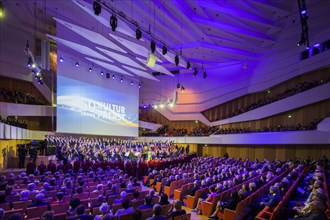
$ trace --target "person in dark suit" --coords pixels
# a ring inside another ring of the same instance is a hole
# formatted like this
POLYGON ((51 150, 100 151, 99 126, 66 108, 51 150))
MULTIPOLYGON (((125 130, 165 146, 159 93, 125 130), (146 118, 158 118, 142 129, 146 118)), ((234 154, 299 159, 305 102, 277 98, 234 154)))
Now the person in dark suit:
POLYGON ((85 213, 85 207, 83 205, 79 205, 76 210, 77 215, 75 216, 73 216, 66 219, 68 220, 94 220, 94 217, 91 215, 85 213))
POLYGON ((199 180, 195 180, 193 184, 193 187, 190 193, 190 196, 195 196, 196 191, 200 189, 201 187, 200 188, 200 184, 199 180))
POLYGON ((44 202, 43 200, 44 198, 44 194, 42 193, 38 193, 35 197, 35 202, 34 202, 27 207, 34 207, 47 206, 49 212, 51 209, 51 207, 49 203, 48 202, 44 202))
POLYGON ((225 201, 219 201, 217 204, 215 212, 210 216, 210 218, 215 219, 217 219, 217 215, 219 212, 223 213, 225 208, 233 210, 237 209, 236 208, 238 203, 243 199, 245 194, 243 190, 240 190, 238 194, 238 192, 231 192, 230 197, 225 201))
POLYGON ((25 160, 27 153, 26 145, 20 145, 18 149, 19 161, 19 168, 24 168, 25 162, 25 160))
POLYGON ((167 220, 167 216, 162 216, 160 215, 162 210, 162 209, 161 205, 157 204, 153 206, 153 216, 149 218, 146 219, 149 220, 167 220))
POLYGON ((325 213, 326 207, 322 202, 318 201, 314 201, 310 203, 310 211, 300 216, 298 216, 295 218, 293 219, 302 220, 327 220, 327 217, 325 213))
POLYGON ((281 196, 279 194, 279 189, 277 187, 271 186, 270 189, 270 196, 264 201, 259 204, 262 206, 268 206, 272 208, 276 207, 279 202, 280 202, 281 198, 281 196))
POLYGON ((44 161, 40 161, 40 163, 38 167, 38 169, 40 173, 40 175, 43 175, 47 169, 47 167, 44 163, 44 161))
POLYGON ((48 163, 47 170, 50 171, 53 175, 56 171, 56 166, 51 159, 50 161, 49 159, 49 165, 48 163))
POLYGON ((153 208, 154 204, 152 204, 152 197, 149 195, 147 195, 145 199, 145 204, 142 205, 138 207, 140 210, 146 209, 153 208))
POLYGON ((29 163, 27 165, 26 169, 26 173, 27 175, 31 174, 35 174, 34 173, 36 169, 36 165, 33 160, 34 159, 30 158, 29 163))
POLYGON ((36 162, 37 154, 38 154, 36 146, 31 146, 30 151, 29 149, 30 158, 33 159, 34 164, 36 162))
POLYGON ((182 210, 182 202, 179 200, 175 200, 173 203, 173 205, 169 211, 169 212, 168 216, 172 218, 173 219, 177 216, 183 215, 187 213, 186 212, 185 210, 182 210))

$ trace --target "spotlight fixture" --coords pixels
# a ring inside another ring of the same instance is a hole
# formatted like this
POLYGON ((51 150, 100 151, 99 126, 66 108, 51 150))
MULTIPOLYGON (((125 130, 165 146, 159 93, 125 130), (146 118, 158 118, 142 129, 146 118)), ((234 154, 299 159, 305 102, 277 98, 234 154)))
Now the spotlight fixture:
POLYGON ((150 48, 152 53, 154 53, 156 48, 156 44, 154 40, 152 40, 150 44, 150 48))
POLYGON ((167 47, 164 45, 162 48, 162 54, 165 55, 167 54, 167 47))
POLYGON ((146 109, 147 107, 147 105, 143 105, 143 108, 146 109))
POLYGON ((131 80, 130 85, 133 85, 133 81, 132 82, 131 80))
POLYGON ((141 85, 139 83, 138 88, 141 88, 141 85))
POLYGON ((183 85, 181 88, 182 93, 183 92, 185 91, 185 87, 183 85))
POLYGON ((3 5, 0 1, 0 18, 3 18, 5 14, 5 10, 3 5))
POLYGON ((32 66, 33 62, 31 57, 29 57, 28 61, 27 66, 30 67, 32 66))
POLYGON ((155 103, 154 108, 157 109, 158 107, 157 103, 156 105, 155 103))
POLYGON ((120 80, 121 84, 123 82, 123 78, 121 78, 120 80))
POLYGON ((64 61, 62 57, 60 57, 59 61, 62 62, 64 61))
POLYGON ((98 16, 101 12, 101 6, 99 2, 98 1, 94 1, 93 6, 94 14, 98 16))
POLYGON ((116 16, 112 15, 110 18, 110 25, 113 32, 116 30, 117 26, 117 20, 116 16))
POLYGON ((207 76, 206 71, 204 71, 203 75, 203 79, 205 79, 207 76))
POLYGON ((188 69, 190 69, 191 65, 190 61, 188 61, 186 67, 188 69))
POLYGON ((34 63, 32 63, 31 66, 32 68, 36 68, 36 64, 34 63))
POLYGON ((115 75, 112 75, 112 79, 115 79, 115 75))
POLYGON ((178 90, 181 86, 180 83, 177 83, 177 88, 178 90))
POLYGON ((300 46, 304 44, 305 44, 306 40, 306 36, 305 38, 304 34, 301 34, 301 36, 300 40, 297 45, 300 46))
POLYGON ((196 67, 194 69, 193 77, 195 77, 198 73, 198 71, 196 67))
POLYGON ((104 74, 104 72, 102 70, 100 74, 101 74, 102 77, 104 74))
POLYGON ((106 73, 106 78, 109 79, 110 78, 110 74, 108 73, 106 73))
POLYGON ((179 56, 177 54, 175 57, 175 63, 177 67, 179 63, 179 56))
POLYGON ((79 67, 79 63, 77 61, 75 65, 77 67, 79 67))
POLYGON ((164 104, 162 103, 160 103, 159 106, 160 108, 164 108, 164 104))
POLYGON ((175 105, 173 103, 172 101, 169 105, 171 108, 175 105))
POLYGON ((141 39, 142 35, 142 33, 140 29, 138 27, 136 30, 136 38, 137 40, 141 39))
POLYGON ((89 70, 89 72, 92 72, 92 67, 90 67, 89 70))

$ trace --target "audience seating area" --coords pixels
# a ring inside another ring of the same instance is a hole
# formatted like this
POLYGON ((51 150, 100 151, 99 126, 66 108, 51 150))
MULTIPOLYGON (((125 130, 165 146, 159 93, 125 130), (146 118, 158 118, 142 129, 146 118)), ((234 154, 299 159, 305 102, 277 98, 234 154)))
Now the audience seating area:
POLYGON ((43 100, 28 93, 26 93, 21 91, 9 90, 4 88, 0 88, 0 102, 5 102, 23 104, 42 105, 46 105, 47 103, 43 100))
POLYGON ((70 170, 66 173, 46 171, 44 175, 36 176, 23 173, 17 174, 10 173, 7 177, 0 175, 0 208, 4 210, 4 219, 8 219, 15 213, 20 213, 27 219, 33 220, 38 219, 49 210, 53 210, 53 219, 74 219, 69 217, 87 215, 97 219, 101 219, 106 216, 110 219, 122 220, 129 219, 145 219, 156 215, 156 204, 160 204, 161 210, 157 215, 168 216, 164 219, 191 219, 192 213, 184 211, 181 217, 172 216, 178 202, 182 202, 186 209, 196 213, 195 218, 202 215, 215 219, 231 220, 236 219, 254 219, 258 220, 281 219, 287 219, 310 214, 309 209, 316 211, 312 208, 314 203, 321 204, 321 208, 316 210, 321 214, 330 216, 330 205, 328 191, 329 164, 326 157, 317 161, 302 160, 272 161, 265 159, 261 161, 255 160, 254 161, 222 157, 196 157, 185 163, 181 163, 163 168, 149 169, 142 179, 142 184, 150 188, 149 189, 141 185, 132 177, 128 177, 125 170, 107 168, 106 170, 89 168, 86 173, 80 169, 77 174, 70 170), (233 200, 233 193, 238 194, 233 206, 224 205, 233 200), (303 205, 297 208, 298 201, 302 201, 303 205), (284 214, 295 212, 295 216, 284 214), (124 205, 126 201, 129 206, 124 205))

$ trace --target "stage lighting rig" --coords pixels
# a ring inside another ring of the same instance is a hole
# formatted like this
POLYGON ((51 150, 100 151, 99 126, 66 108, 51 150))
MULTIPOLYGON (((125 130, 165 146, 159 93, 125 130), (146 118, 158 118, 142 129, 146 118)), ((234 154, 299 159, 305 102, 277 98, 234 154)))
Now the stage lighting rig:
POLYGON ((193 77, 195 77, 198 73, 197 67, 195 67, 194 70, 193 77))
POLYGON ((114 15, 113 14, 110 18, 110 25, 113 32, 116 30, 117 26, 117 21, 118 23, 116 16, 114 15))
POLYGON ((205 70, 203 74, 203 78, 204 80, 207 76, 207 74, 205 70))
POLYGON ((98 1, 94 1, 93 6, 94 14, 98 16, 101 12, 101 6, 99 2, 98 1))
POLYGON ((136 39, 139 40, 142 38, 142 33, 140 29, 138 27, 136 30, 136 39))
POLYGON ((179 64, 179 56, 177 54, 175 57, 175 63, 177 67, 179 64))
POLYGON ((156 48, 156 44, 154 40, 152 40, 150 44, 150 48, 152 53, 154 53, 156 48))
POLYGON ((307 22, 308 18, 307 13, 306 4, 305 0, 298 0, 299 12, 301 24, 301 29, 302 31, 300 40, 297 45, 300 46, 304 44, 305 46, 306 44, 306 49, 309 49, 309 28, 307 22))
POLYGON ((162 48, 162 54, 165 55, 167 54, 167 47, 164 45, 162 48))
POLYGON ((191 65, 190 61, 188 61, 186 67, 188 69, 190 69, 191 65))

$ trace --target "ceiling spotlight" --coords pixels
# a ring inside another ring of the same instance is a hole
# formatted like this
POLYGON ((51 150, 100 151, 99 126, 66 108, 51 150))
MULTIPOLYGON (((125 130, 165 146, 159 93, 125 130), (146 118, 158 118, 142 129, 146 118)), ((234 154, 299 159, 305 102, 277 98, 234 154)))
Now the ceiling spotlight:
POLYGON ((183 92, 185 91, 185 87, 182 86, 181 89, 182 93, 183 92))
POLYGON ((175 105, 173 103, 172 101, 169 105, 171 108, 175 105))
POLYGON ((180 83, 177 83, 177 88, 178 90, 181 86, 180 83))
POLYGON ((29 57, 28 61, 27 66, 30 67, 32 66, 33 62, 31 57, 29 57))
POLYGON ((92 72, 92 68, 90 66, 89 71, 90 72, 92 72))
POLYGON ((204 71, 203 75, 203 79, 205 79, 207 76, 206 71, 204 71))
POLYGON ((310 48, 310 46, 308 44, 306 47, 306 50, 309 50, 310 48))
POLYGON ((167 47, 164 45, 162 48, 162 54, 165 55, 167 54, 167 47))
POLYGON ((108 73, 106 73, 106 78, 109 79, 110 78, 110 74, 108 73))
POLYGON ((98 16, 101 12, 101 6, 99 2, 98 1, 94 1, 93 6, 94 14, 98 16))
POLYGON ((143 105, 143 108, 146 109, 147 107, 147 105, 143 105))
POLYGON ((115 75, 112 75, 112 79, 115 79, 115 75))
POLYGON ((304 8, 301 12, 302 15, 305 15, 307 12, 306 8, 305 10, 304 8))
POLYGON ((301 36, 300 40, 297 45, 300 46, 304 44, 305 44, 306 40, 307 40, 304 34, 301 34, 301 36))
POLYGON ((190 61, 188 61, 186 67, 188 70, 191 66, 191 65, 190 61))
POLYGON ((110 24, 112 31, 115 31, 117 26, 117 19, 113 14, 110 18, 110 24))
POLYGON ((164 104, 162 102, 159 106, 160 108, 164 108, 164 104))
POLYGON ((179 63, 179 56, 177 54, 175 57, 175 63, 177 67, 179 63))
POLYGON ((157 109, 158 107, 157 103, 156 105, 155 103, 154 108, 157 109))
POLYGON ((141 88, 141 85, 139 83, 138 88, 141 88))
POLYGON ((102 77, 104 74, 104 72, 102 70, 100 74, 101 74, 102 77))
POLYGON ((132 82, 131 80, 130 85, 133 85, 133 81, 132 82))
POLYGON ((150 48, 152 53, 154 53, 156 48, 156 45, 154 40, 152 40, 150 44, 150 48))
POLYGON ((36 68, 36 64, 34 63, 32 63, 31 66, 32 68, 36 68))
POLYGON ((137 40, 141 39, 142 35, 142 33, 140 29, 138 27, 136 30, 136 38, 137 40))
POLYGON ((64 61, 62 57, 58 60, 61 62, 63 62, 64 61))
POLYGON ((77 67, 79 67, 79 63, 77 61, 75 65, 77 67))
POLYGON ((121 84, 123 82, 123 78, 121 78, 120 80, 121 84))
POLYGON ((198 73, 198 71, 196 67, 194 69, 193 77, 195 77, 198 73))

